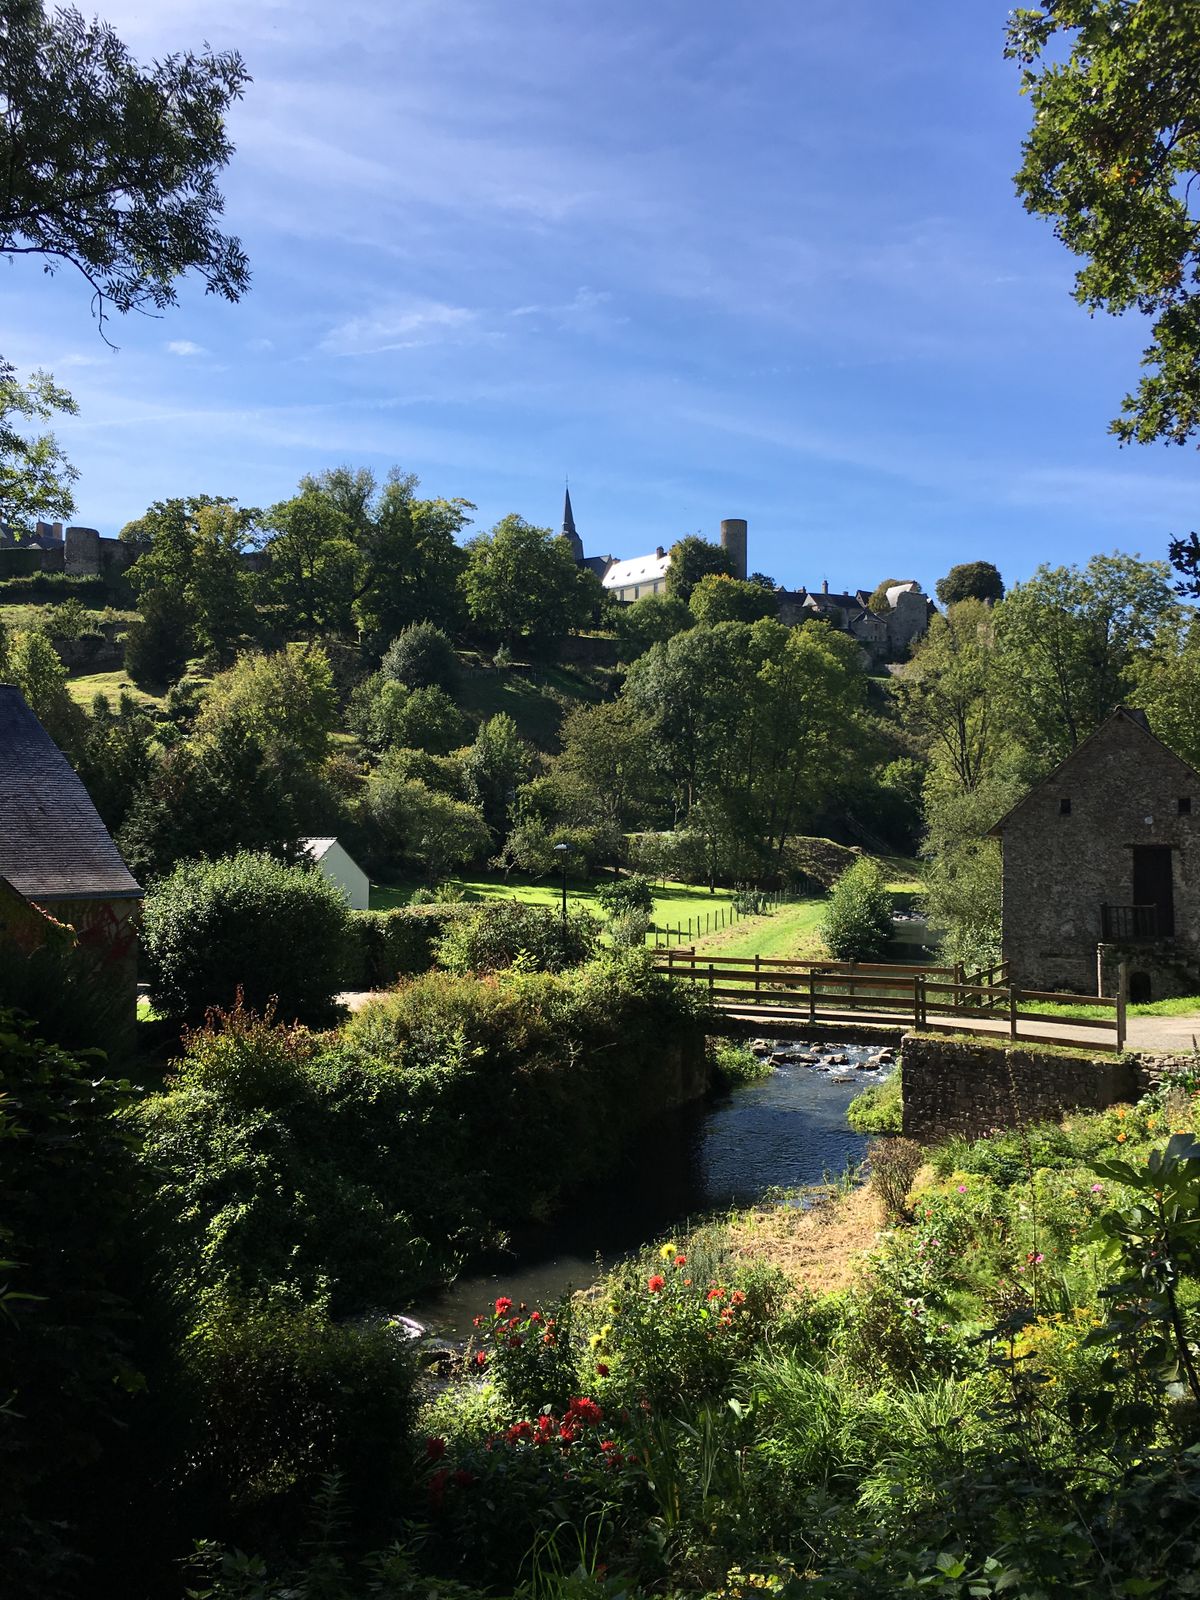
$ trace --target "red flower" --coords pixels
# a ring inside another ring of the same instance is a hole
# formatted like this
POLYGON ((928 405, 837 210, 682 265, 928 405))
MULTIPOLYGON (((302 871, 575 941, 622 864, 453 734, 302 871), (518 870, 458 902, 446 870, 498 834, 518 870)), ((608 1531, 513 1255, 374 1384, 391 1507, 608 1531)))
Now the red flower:
POLYGON ((723 1299, 725 1295, 724 1289, 715 1286, 706 1293, 706 1300, 710 1302, 723 1299))
POLYGON ((564 1420, 559 1427, 559 1436, 564 1442, 571 1443, 577 1439, 578 1435, 578 1430, 574 1422, 570 1420, 564 1420))
POLYGON ((539 1323, 543 1320, 542 1313, 538 1310, 534 1310, 530 1315, 529 1319, 531 1323, 535 1324, 539 1323))
POLYGON ((511 1310, 513 1303, 509 1297, 502 1296, 496 1299, 494 1307, 496 1317, 504 1317, 511 1310))
POLYGON ((554 1418, 548 1414, 544 1414, 538 1418, 537 1429, 537 1442, 542 1443, 547 1442, 552 1436, 555 1425, 554 1418))
POLYGON ((457 1486, 465 1488, 474 1484, 477 1480, 475 1474, 468 1470, 460 1468, 453 1473, 453 1481, 457 1486))
POLYGON ((542 1335, 542 1343, 550 1347, 556 1343, 556 1337, 552 1332, 548 1331, 542 1335))
POLYGON ((615 1441, 611 1439, 605 1439, 600 1442, 600 1448, 602 1452, 612 1452, 616 1447, 615 1441))
POLYGON ((508 1340, 508 1346, 511 1348, 520 1348, 523 1342, 522 1337, 513 1334, 508 1340))
POLYGON ((474 1362, 476 1367, 482 1369, 486 1367, 488 1358, 485 1352, 481 1351, 475 1352, 474 1362))
POLYGON ((444 1457, 446 1450, 446 1443, 444 1438, 436 1436, 429 1436, 426 1441, 426 1456, 429 1461, 437 1461, 444 1457))
POLYGON ((482 1315, 476 1315, 473 1319, 473 1326, 477 1328, 481 1326, 483 1322, 483 1318, 482 1315))
POLYGON ((608 1377, 610 1369, 607 1364, 599 1361, 596 1365, 596 1371, 599 1376, 604 1377, 608 1377))
POLYGON ((732 1304, 738 1306, 744 1304, 746 1297, 744 1292, 740 1290, 734 1290, 730 1297, 732 1304))
POLYGON ((665 1280, 660 1274, 653 1274, 648 1278, 647 1283, 648 1290, 652 1293, 656 1293, 662 1290, 665 1286, 665 1280))
POLYGON ((686 1265, 687 1259, 686 1255, 681 1253, 676 1255, 674 1263, 677 1268, 681 1268, 686 1265))
POLYGON ((505 1437, 509 1444, 525 1439, 532 1439, 534 1432, 532 1424, 527 1421, 518 1421, 508 1428, 505 1437))
POLYGON ((597 1426, 603 1419, 603 1412, 601 1407, 594 1401, 589 1398, 579 1397, 571 1399, 566 1414, 566 1421, 575 1420, 591 1426, 597 1426))

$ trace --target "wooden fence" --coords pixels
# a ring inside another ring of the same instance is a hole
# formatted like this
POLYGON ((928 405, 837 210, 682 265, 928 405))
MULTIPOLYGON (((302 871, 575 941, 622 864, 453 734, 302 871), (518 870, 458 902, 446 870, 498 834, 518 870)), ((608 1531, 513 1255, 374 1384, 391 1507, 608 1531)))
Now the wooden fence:
MULTIPOLYGON (((670 948, 672 939, 678 945, 722 931, 748 915, 758 914, 741 911, 735 901, 728 901, 688 918, 685 926, 682 920, 675 925, 651 923, 649 931, 654 937, 654 948, 670 948)), ((790 898, 785 890, 762 892, 758 897, 764 907, 777 908, 790 898)))
POLYGON ((1081 996, 1016 988, 1006 982, 980 982, 981 977, 1008 977, 1006 965, 967 974, 961 966, 911 965, 782 960, 697 954, 694 948, 661 951, 657 969, 682 981, 703 985, 713 1006, 729 1016, 764 1021, 895 1023, 933 1031, 962 1032, 1034 1043, 1085 1044, 1094 1050, 1120 1051, 1126 1035, 1126 992, 1124 980, 1118 997, 1081 996), (1063 1017, 1027 1009, 1031 1005, 1082 1005, 1112 1013, 1101 1017, 1063 1017), (1033 1023, 1054 1027, 1054 1032, 1034 1033, 1020 1026, 1033 1023))

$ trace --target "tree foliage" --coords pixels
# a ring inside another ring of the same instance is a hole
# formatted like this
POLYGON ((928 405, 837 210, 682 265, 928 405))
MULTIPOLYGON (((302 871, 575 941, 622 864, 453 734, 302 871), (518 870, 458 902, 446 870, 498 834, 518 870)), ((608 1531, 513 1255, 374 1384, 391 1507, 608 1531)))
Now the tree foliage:
POLYGON ((566 540, 548 530, 533 526, 515 514, 503 518, 490 533, 476 537, 467 545, 468 562, 463 585, 471 620, 489 635, 510 644, 544 651, 570 631, 585 626, 598 602, 598 582, 589 569, 578 567, 566 540))
POLYGON ((56 384, 49 373, 36 370, 24 384, 20 381, 14 368, 0 357, 0 522, 16 533, 29 535, 37 521, 69 518, 76 509, 71 486, 79 477, 51 433, 28 434, 16 419, 25 418, 35 422, 47 421, 56 413, 75 415, 78 409, 70 393, 56 384))
POLYGON ((864 856, 848 869, 836 882, 830 896, 821 927, 822 936, 832 956, 841 961, 877 961, 883 957, 892 932, 891 903, 882 870, 877 862, 864 856))
POLYGON ((1047 0, 1040 7, 1016 9, 1010 17, 1006 55, 1019 61, 1033 115, 1015 184, 1028 210, 1052 220, 1056 236, 1085 263, 1075 275, 1075 298, 1090 311, 1120 314, 1133 308, 1154 319, 1139 385, 1125 400, 1111 430, 1123 441, 1184 443, 1200 425, 1200 241, 1191 192, 1200 170, 1200 84, 1194 68, 1200 46, 1200 16, 1195 5, 1174 0, 1047 0))
POLYGON ((210 292, 235 302, 249 286, 248 262, 238 240, 218 230, 224 203, 216 182, 234 150, 225 131, 225 115, 250 79, 237 52, 174 53, 146 69, 139 67, 110 26, 70 8, 47 13, 40 0, 9 0, 0 29, 0 254, 40 256, 48 272, 68 262, 87 280, 102 325, 110 303, 122 312, 147 304, 160 308, 175 302, 177 278, 194 270, 210 292))
POLYGON ((1003 598, 1005 591, 1003 580, 997 568, 991 562, 980 560, 955 565, 936 584, 937 598, 947 607, 964 600, 973 599, 988 602, 996 602, 1003 598))
POLYGON ((741 580, 723 573, 707 573, 693 588, 688 604, 692 614, 697 622, 710 625, 726 621, 753 622, 777 615, 778 605, 774 592, 761 584, 741 580))
POLYGON ((705 575, 723 575, 733 578, 735 574, 733 558, 723 547, 705 540, 697 535, 689 535, 678 541, 671 547, 669 564, 666 576, 666 592, 668 596, 689 603, 693 592, 705 575))
POLYGON ((195 650, 209 656, 216 665, 231 662, 237 645, 256 632, 254 579, 242 559, 259 513, 207 495, 158 501, 121 531, 121 538, 142 548, 127 574, 142 604, 151 608, 145 623, 146 637, 135 644, 135 660, 149 681, 195 650), (171 631, 176 633, 177 643, 170 649, 171 631))

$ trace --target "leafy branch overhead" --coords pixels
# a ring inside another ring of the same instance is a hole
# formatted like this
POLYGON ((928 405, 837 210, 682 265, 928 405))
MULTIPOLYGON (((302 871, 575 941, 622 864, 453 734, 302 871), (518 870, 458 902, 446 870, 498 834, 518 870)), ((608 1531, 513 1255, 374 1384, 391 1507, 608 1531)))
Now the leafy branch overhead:
POLYGON ((1200 6, 1176 0, 1049 0, 1044 6, 1014 10, 1009 22, 1006 55, 1020 63, 1034 115, 1015 185, 1028 211, 1052 220, 1057 237, 1085 263, 1076 274, 1075 298, 1089 310, 1119 315, 1133 308, 1154 318, 1151 341, 1142 358, 1144 374, 1110 427, 1122 442, 1186 442, 1200 426, 1200 234, 1193 193, 1200 165, 1200 74, 1196 69, 1200 32, 1200 6))
POLYGON ((209 292, 236 302, 250 285, 248 262, 239 240, 217 227, 225 205, 216 180, 234 151, 225 129, 225 115, 250 78, 236 51, 175 54, 142 69, 109 25, 72 9, 45 13, 39 0, 10 0, 0 11, 0 254, 42 256, 47 273, 68 262, 82 274, 93 292, 93 307, 103 326, 108 303, 120 310, 168 306, 176 300, 175 279, 197 271, 209 292))

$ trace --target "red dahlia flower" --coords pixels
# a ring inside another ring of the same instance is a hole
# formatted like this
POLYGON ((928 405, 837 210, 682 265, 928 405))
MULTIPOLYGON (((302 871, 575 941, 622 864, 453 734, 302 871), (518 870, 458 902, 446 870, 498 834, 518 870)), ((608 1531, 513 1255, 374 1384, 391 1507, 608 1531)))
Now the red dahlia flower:
POLYGON ((509 1297, 502 1296, 496 1299, 494 1308, 496 1317, 503 1317, 511 1310, 513 1302, 509 1297))
POLYGON ((647 1284, 648 1290, 652 1293, 660 1292, 665 1286, 665 1280, 660 1274, 653 1274, 648 1279, 647 1284))

